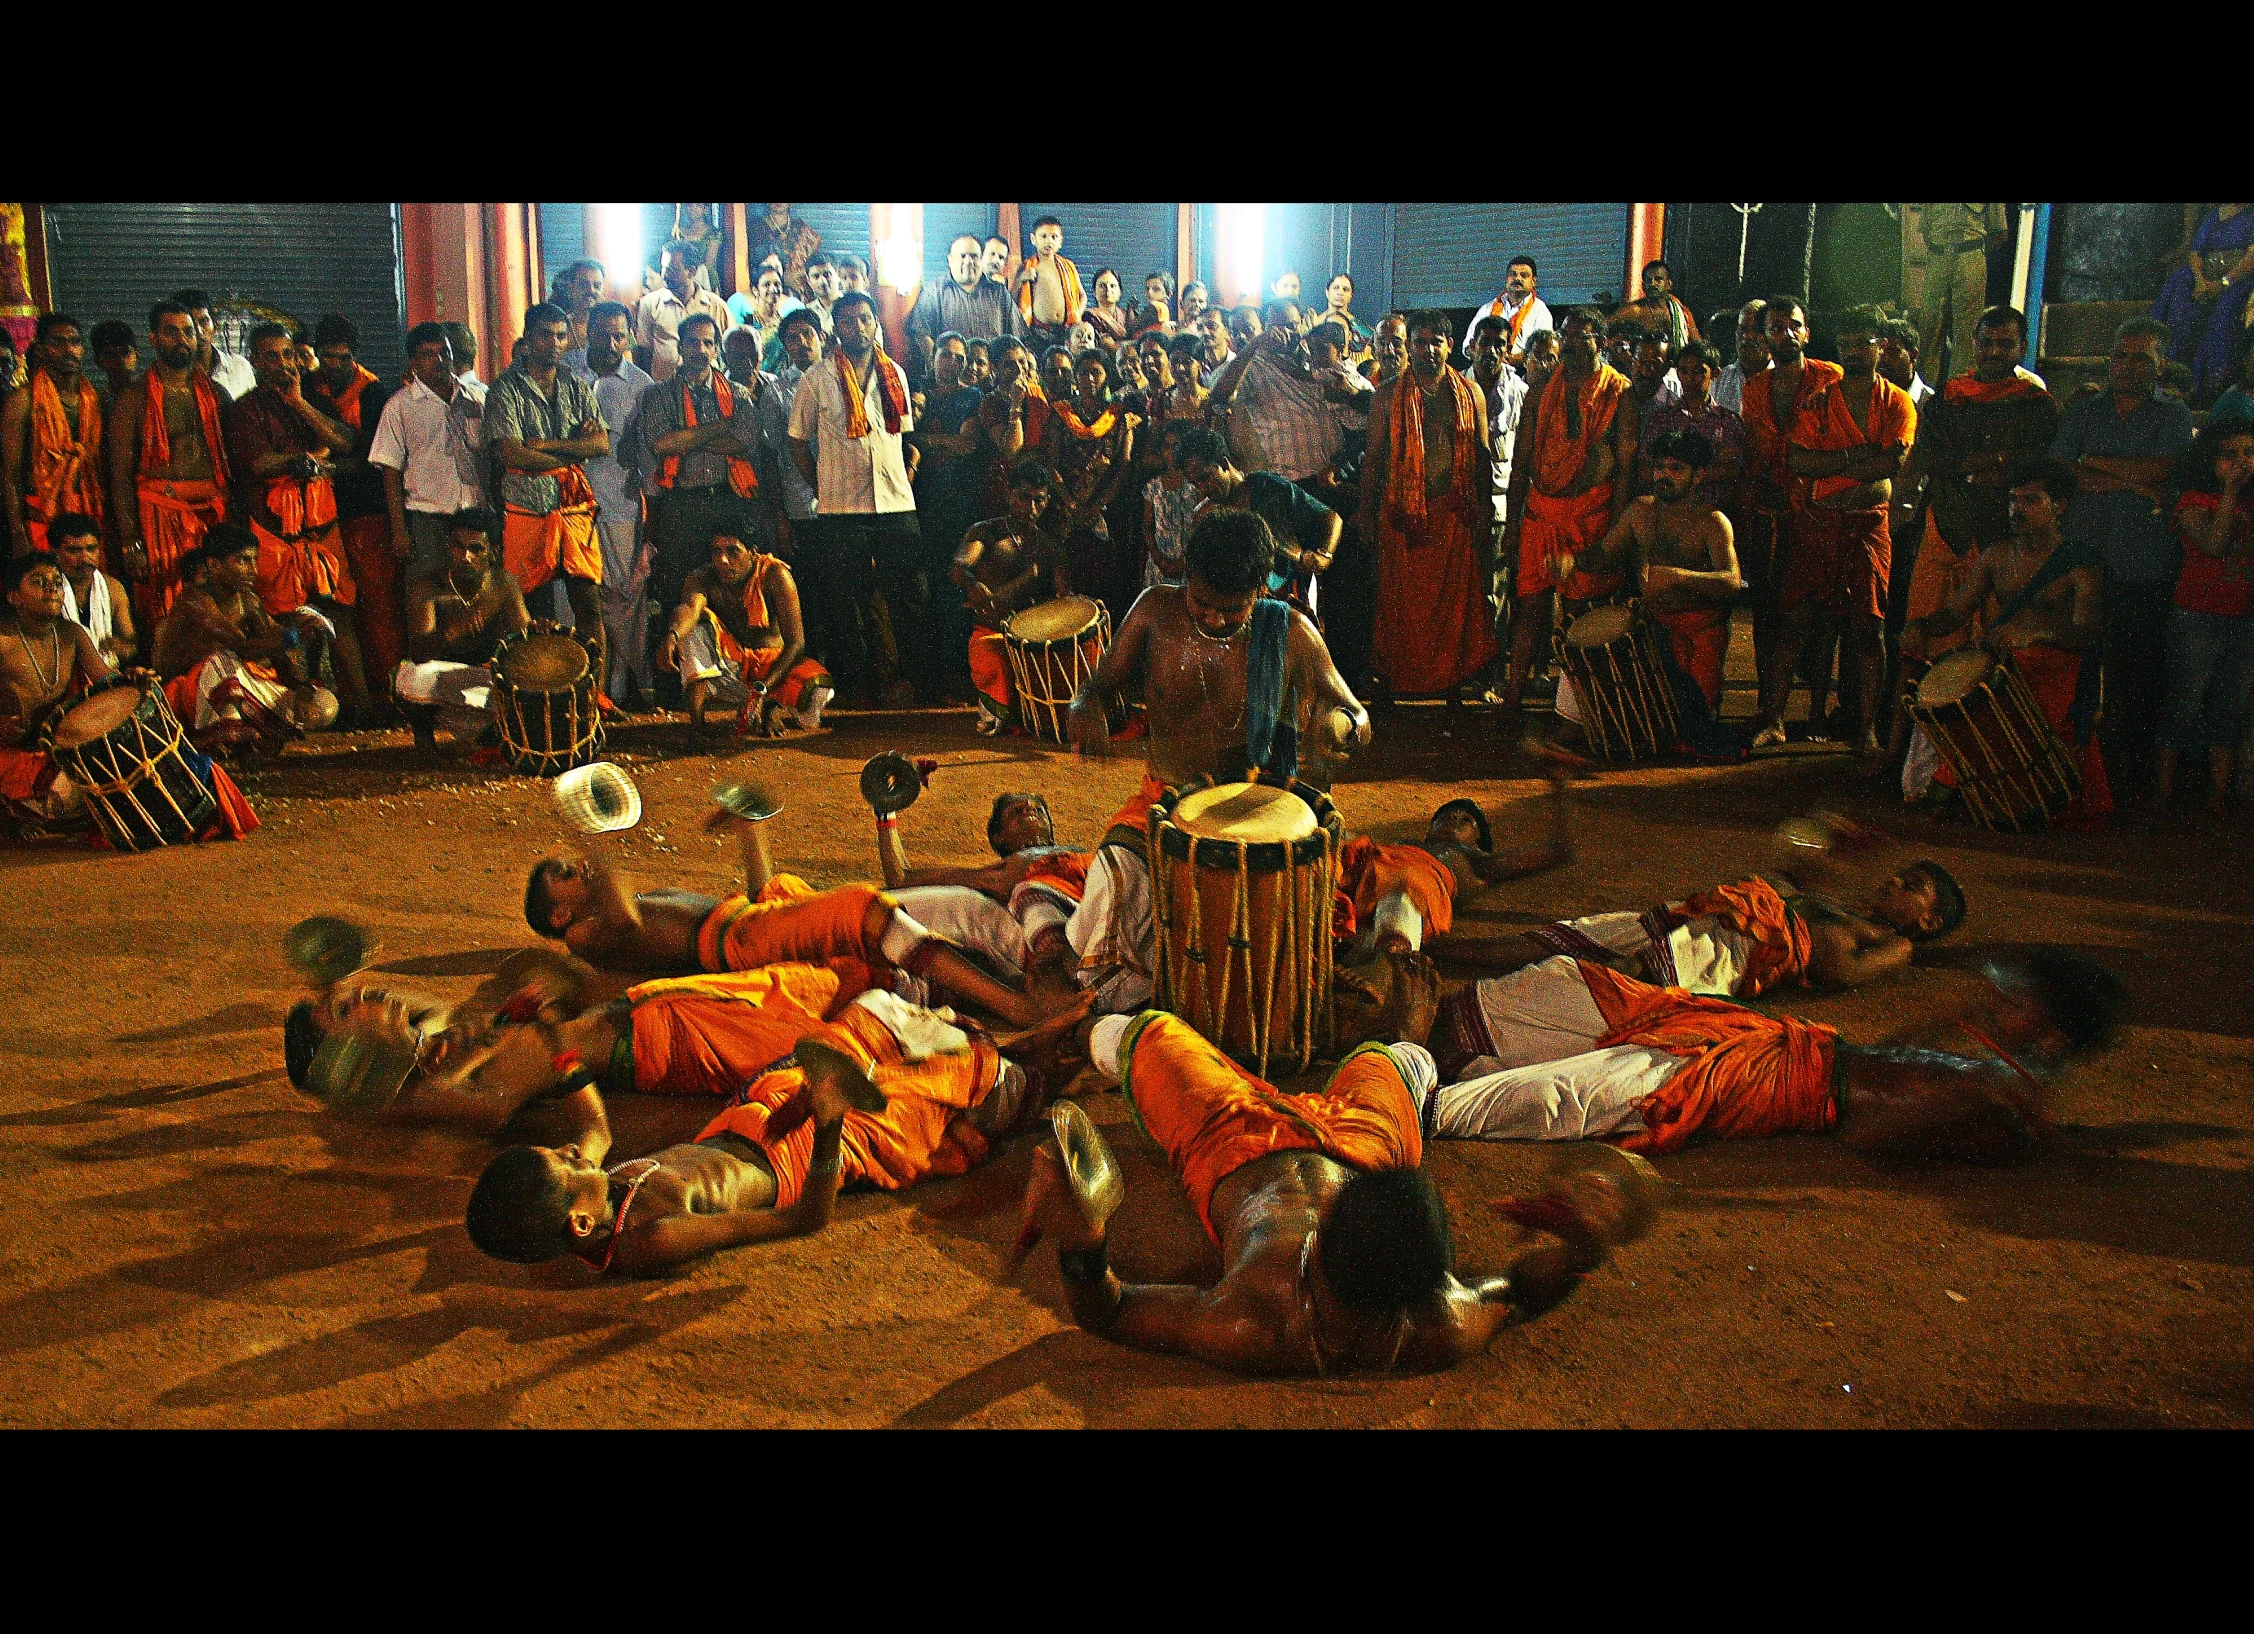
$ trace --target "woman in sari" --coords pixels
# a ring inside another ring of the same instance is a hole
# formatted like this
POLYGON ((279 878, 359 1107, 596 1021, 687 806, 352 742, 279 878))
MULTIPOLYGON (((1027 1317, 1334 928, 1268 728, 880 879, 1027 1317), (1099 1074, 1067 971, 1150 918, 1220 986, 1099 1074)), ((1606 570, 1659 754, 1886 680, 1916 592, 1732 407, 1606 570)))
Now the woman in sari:
POLYGON ((1108 352, 1125 342, 1130 335, 1132 315, 1121 303, 1122 286, 1117 271, 1107 267, 1098 272, 1091 287, 1092 299, 1081 318, 1095 330, 1096 343, 1108 352))
POLYGON ((1310 331, 1326 322, 1336 322, 1344 327, 1349 338, 1348 359, 1357 364, 1370 355, 1371 333, 1350 310, 1355 290, 1354 281, 1350 274, 1342 272, 1334 275, 1325 285, 1326 310, 1309 325, 1310 331))
POLYGON ((2193 376, 2192 398, 2195 404, 2215 394, 2231 383, 2244 342, 2249 290, 2254 290, 2254 207, 2244 203, 2221 203, 2209 209, 2184 252, 2185 261, 2170 277, 2150 311, 2170 329, 2169 361, 2189 363, 2193 376))

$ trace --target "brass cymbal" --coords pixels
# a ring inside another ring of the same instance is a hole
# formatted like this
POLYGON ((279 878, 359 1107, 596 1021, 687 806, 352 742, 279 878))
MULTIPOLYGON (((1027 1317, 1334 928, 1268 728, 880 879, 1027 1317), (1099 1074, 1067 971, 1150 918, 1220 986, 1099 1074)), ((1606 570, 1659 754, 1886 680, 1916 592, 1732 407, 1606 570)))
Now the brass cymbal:
POLYGON ((1620 1190, 1628 1205, 1622 1221, 1608 1236, 1610 1245, 1617 1247, 1637 1241, 1647 1234, 1661 1211, 1667 1182, 1647 1160, 1603 1141, 1580 1141, 1564 1144, 1550 1164, 1548 1178, 1555 1187, 1578 1175, 1588 1174, 1607 1180, 1620 1190))
POLYGON ((711 796, 716 806, 736 817, 754 821, 764 821, 780 813, 782 806, 764 788, 745 782, 728 782, 714 787, 711 796))
POLYGON ((641 819, 643 807, 639 789, 624 769, 609 761, 595 761, 562 773, 553 784, 554 797, 565 821, 580 832, 592 834, 622 831, 634 827, 641 819))
POLYGON ((885 751, 869 758, 860 774, 860 791, 864 799, 880 816, 897 814, 913 805, 922 792, 923 780, 912 759, 897 751, 885 751))
POLYGON ((354 923, 336 916, 311 916, 297 923, 284 934, 284 951, 289 963, 317 985, 326 986, 342 980, 364 966, 373 944, 366 932, 354 923))
POLYGON ((1059 1101, 1050 1108, 1051 1120, 1079 1208, 1091 1227, 1101 1228, 1124 1199, 1124 1181, 1111 1150, 1085 1110, 1073 1101, 1059 1101))

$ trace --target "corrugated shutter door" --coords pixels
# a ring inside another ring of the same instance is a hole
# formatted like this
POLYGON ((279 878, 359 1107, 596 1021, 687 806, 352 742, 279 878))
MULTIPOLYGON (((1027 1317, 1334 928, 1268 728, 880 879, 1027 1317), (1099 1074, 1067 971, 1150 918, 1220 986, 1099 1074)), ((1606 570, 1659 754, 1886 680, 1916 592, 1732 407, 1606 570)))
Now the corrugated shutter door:
POLYGON ((1395 308, 1472 306, 1493 298, 1501 288, 1510 257, 1532 255, 1539 267, 1539 292, 1549 304, 1586 302, 1597 291, 1621 292, 1630 208, 1624 203, 1403 203, 1396 208, 1392 303, 1395 308))
POLYGON ((924 203, 923 208, 923 274, 927 283, 948 277, 947 264, 948 246, 953 238, 968 233, 983 239, 994 234, 998 207, 992 203, 924 203))
POLYGON ((144 336, 149 306, 178 287, 203 287, 216 299, 234 293, 282 310, 309 326, 328 311, 341 311, 359 326, 362 362, 384 378, 396 378, 403 368, 403 305, 395 205, 381 202, 329 203, 62 203, 43 206, 56 305, 89 325, 116 317, 144 336))
POLYGON ((585 254, 586 205, 582 203, 537 203, 536 208, 544 298, 559 272, 585 254))
MULTIPOLYGON (((1121 278, 1123 303, 1131 305, 1141 300, 1143 278, 1150 271, 1174 272, 1176 251, 1176 205, 1172 203, 1116 201, 1097 203, 1021 203, 1022 232, 1029 238, 1033 223, 1044 214, 1058 217, 1064 228, 1063 254, 1077 265, 1084 281, 1091 285, 1099 269, 1112 266, 1121 278)), ((1025 244, 1015 247, 1024 254, 1025 244)))
POLYGON ((837 256, 849 254, 868 259, 870 252, 870 205, 866 202, 856 203, 793 203, 792 212, 820 235, 822 248, 837 256))

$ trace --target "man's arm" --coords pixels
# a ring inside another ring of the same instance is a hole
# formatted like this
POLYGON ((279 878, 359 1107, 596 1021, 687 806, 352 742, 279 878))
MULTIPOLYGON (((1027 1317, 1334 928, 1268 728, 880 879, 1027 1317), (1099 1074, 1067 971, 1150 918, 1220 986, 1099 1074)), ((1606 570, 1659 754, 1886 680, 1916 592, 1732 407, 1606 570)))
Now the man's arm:
POLYGON ((1306 616, 1293 608, 1290 613, 1290 641, 1294 682, 1303 695, 1316 699, 1323 728, 1319 739, 1326 750, 1342 759, 1370 741, 1371 727, 1368 713, 1339 673, 1320 634, 1306 616))
POLYGON ((659 668, 672 669, 678 666, 678 643, 691 633, 708 604, 701 573, 692 573, 684 582, 681 602, 675 608, 667 631, 655 656, 655 661, 659 668))
POLYGON ((818 470, 813 447, 807 439, 792 435, 787 440, 791 459, 808 487, 818 493, 818 470))
POLYGON ((410 559, 414 551, 405 501, 404 475, 400 469, 387 465, 377 467, 381 472, 391 531, 391 549, 396 559, 403 561, 410 559))
POLYGON ((1393 401, 1401 383, 1394 381, 1377 386, 1372 394, 1367 446, 1360 478, 1361 493, 1358 514, 1358 524, 1363 534, 1374 540, 1382 498, 1386 485, 1391 438, 1387 433, 1393 401))
POLYGON ((1576 853, 1567 780, 1562 774, 1551 775, 1551 832, 1544 840, 1496 853, 1467 853, 1474 873, 1483 884, 1493 884, 1529 875, 1571 862, 1576 853))
POLYGON ((1561 583, 1577 570, 1601 574, 1613 571, 1612 562, 1627 558, 1635 542, 1637 522, 1650 514, 1656 503, 1648 498, 1631 502, 1614 520, 1594 550, 1585 559, 1567 551, 1559 560, 1555 570, 1561 583))
POLYGON ((2040 643, 2069 651, 2086 651, 2097 645, 2102 581, 2096 568, 2077 569, 2049 587, 2035 603, 1997 631, 1990 632, 1990 644, 2010 650, 2040 643))
POLYGON ((1711 511, 1702 525, 1710 568, 1700 570, 1655 563, 1646 569, 1645 594, 1673 591, 1686 592, 1692 599, 1714 605, 1728 605, 1743 586, 1730 522, 1725 514, 1711 511))
POLYGON ((840 1173, 841 1122, 816 1126, 808 1180, 799 1199, 786 1210, 767 1207, 716 1214, 679 1214, 665 1217, 619 1238, 611 1267, 631 1276, 649 1275, 731 1247, 814 1234, 825 1228, 832 1218, 840 1173))
POLYGON ((1812 927, 1810 974, 1822 985, 1845 988, 1861 986, 1893 972, 1907 968, 1913 963, 1914 943, 1891 928, 1856 920, 1844 922, 1827 922, 1812 927))
POLYGON ((121 546, 121 564, 129 579, 138 579, 145 570, 136 481, 140 440, 146 408, 146 390, 137 386, 113 401, 105 435, 109 445, 108 479, 113 521, 121 546))
POLYGON ((408 596, 406 627, 408 657, 419 664, 444 658, 447 643, 437 624, 437 590, 428 580, 417 580, 411 585, 408 596))
POLYGON ((1118 628, 1113 644, 1104 655, 1094 675, 1084 682, 1069 710, 1069 729, 1075 749, 1092 758, 1107 758, 1110 752, 1109 712, 1114 702, 1143 677, 1152 620, 1151 597, 1140 597, 1118 628))
POLYGON ((121 662, 135 653, 139 647, 138 632, 134 624, 130 600, 122 584, 112 577, 110 583, 113 634, 105 646, 105 652, 115 661, 121 662))
POLYGON ((4 507, 12 552, 20 556, 31 552, 31 541, 24 504, 24 480, 28 457, 28 435, 31 392, 29 384, 12 392, 0 404, 0 472, 0 507, 4 507))
POLYGON ((1923 657, 1928 643, 1933 638, 1950 634, 1970 622, 1991 593, 1992 564, 1983 557, 1975 561, 1966 579, 1941 608, 1921 618, 1907 621, 1903 628, 1901 648, 1905 656, 1915 659, 1923 657))

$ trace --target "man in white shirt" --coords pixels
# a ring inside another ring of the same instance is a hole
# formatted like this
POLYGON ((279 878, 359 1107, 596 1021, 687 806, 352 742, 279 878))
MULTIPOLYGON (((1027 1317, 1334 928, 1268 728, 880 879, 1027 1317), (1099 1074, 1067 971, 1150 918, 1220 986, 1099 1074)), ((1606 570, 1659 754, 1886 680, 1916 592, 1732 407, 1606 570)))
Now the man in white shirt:
POLYGON ((932 692, 936 643, 929 639, 929 593, 912 484, 916 453, 903 439, 913 428, 905 373, 881 349, 876 307, 866 293, 841 294, 830 309, 836 350, 801 377, 791 408, 788 449, 796 468, 817 493, 819 515, 808 527, 807 569, 801 576, 822 606, 828 651, 822 655, 842 689, 878 682, 885 707, 904 708, 932 692), (881 587, 890 621, 891 647, 873 617, 872 591, 881 587))
POLYGON ((647 293, 640 302, 635 325, 635 343, 646 362, 646 371, 655 383, 670 380, 679 366, 678 328, 682 319, 694 312, 711 317, 722 340, 735 323, 724 299, 696 281, 702 259, 695 247, 673 240, 662 251, 662 286, 647 293))
POLYGON ((435 321, 416 325, 405 338, 411 380, 387 400, 367 457, 381 473, 391 519, 392 549, 407 563, 406 578, 436 577, 450 564, 451 517, 485 503, 477 469, 482 418, 469 411, 481 407, 486 388, 473 377, 458 377, 446 326, 435 321))
POLYGON ((1509 348, 1507 361, 1514 365, 1522 365, 1526 340, 1534 332, 1555 327, 1550 308, 1537 296, 1538 268, 1532 256, 1519 255, 1508 263, 1503 292, 1474 312, 1465 337, 1465 350, 1470 351, 1480 319, 1490 316, 1500 317, 1506 323, 1509 348))
POLYGON ((1741 415, 1743 390, 1748 379, 1763 372, 1769 367, 1770 357, 1766 336, 1766 301, 1753 299, 1741 308, 1738 320, 1736 356, 1733 362, 1718 374, 1710 393, 1712 404, 1741 415))
POLYGON ((583 468, 598 499, 597 528, 605 572, 598 597, 609 649, 604 691, 615 700, 654 697, 654 674, 649 651, 648 583, 652 564, 642 533, 642 477, 631 458, 638 440, 628 435, 639 402, 653 381, 631 358, 630 314, 623 304, 606 300, 597 303, 587 312, 585 351, 566 357, 567 365, 593 388, 604 422, 616 429, 609 453, 587 460, 583 468))
POLYGON ((230 400, 241 398, 257 388, 258 382, 255 370, 246 356, 226 351, 217 344, 215 319, 208 294, 199 288, 187 288, 174 293, 171 300, 190 311, 198 334, 198 365, 213 382, 227 392, 230 400))

